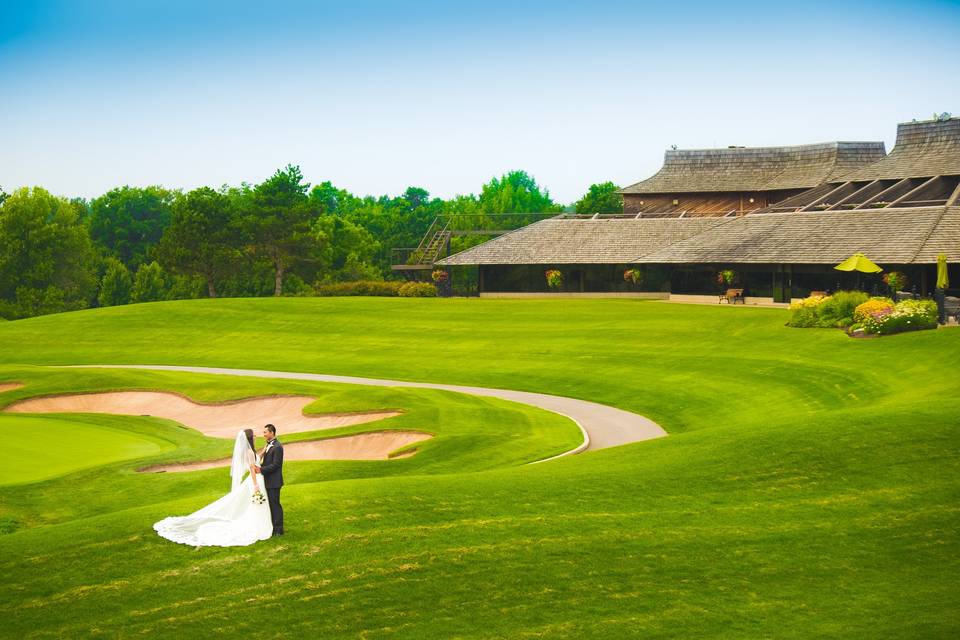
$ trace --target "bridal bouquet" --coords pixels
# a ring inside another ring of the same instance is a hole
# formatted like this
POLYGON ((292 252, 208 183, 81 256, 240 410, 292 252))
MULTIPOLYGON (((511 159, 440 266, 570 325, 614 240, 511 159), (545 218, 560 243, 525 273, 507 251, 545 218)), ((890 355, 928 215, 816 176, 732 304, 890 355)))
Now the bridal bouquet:
POLYGON ((252 500, 253 504, 257 505, 261 505, 266 503, 266 498, 263 493, 259 489, 252 494, 252 500))

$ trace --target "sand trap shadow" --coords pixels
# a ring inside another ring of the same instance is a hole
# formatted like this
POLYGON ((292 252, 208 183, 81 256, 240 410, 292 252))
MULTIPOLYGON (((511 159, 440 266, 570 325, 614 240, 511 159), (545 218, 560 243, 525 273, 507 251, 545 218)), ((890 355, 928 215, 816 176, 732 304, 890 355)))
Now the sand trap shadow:
MULTIPOLYGON (((416 449, 402 452, 396 455, 390 455, 395 451, 415 443, 431 439, 432 435, 428 433, 412 431, 379 431, 325 439, 288 443, 283 445, 285 462, 301 460, 384 460, 410 457, 416 453, 416 449)), ((215 460, 150 466, 137 470, 142 473, 183 472, 231 466, 231 458, 215 460)))
POLYGON ((63 395, 32 398, 16 402, 5 408, 5 412, 22 413, 101 413, 122 415, 151 416, 169 419, 197 430, 209 437, 233 438, 240 428, 254 428, 259 436, 259 428, 268 423, 276 425, 279 434, 321 430, 366 423, 400 415, 400 411, 386 410, 367 412, 305 415, 302 410, 316 398, 304 396, 271 396, 214 404, 201 404, 174 393, 136 391, 113 392, 63 395))
POLYGON ((17 389, 26 386, 20 383, 12 382, 0 382, 0 393, 17 389))

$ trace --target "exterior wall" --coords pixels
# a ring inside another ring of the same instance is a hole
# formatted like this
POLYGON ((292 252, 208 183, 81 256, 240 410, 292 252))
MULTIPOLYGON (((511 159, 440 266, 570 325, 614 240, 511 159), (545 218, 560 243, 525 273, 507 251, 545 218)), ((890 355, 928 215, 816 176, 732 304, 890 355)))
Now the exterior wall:
MULTIPOLYGON (((758 302, 805 298, 812 291, 828 291, 857 289, 879 295, 888 294, 880 275, 840 272, 827 265, 730 264, 726 265, 633 265, 644 273, 644 282, 638 287, 623 280, 623 271, 632 265, 581 264, 577 265, 508 265, 482 266, 479 270, 479 294, 485 297, 526 297, 544 295, 575 297, 620 297, 663 298, 668 291, 673 299, 683 300, 683 296, 715 296, 729 287, 716 282, 717 271, 730 268, 737 273, 733 288, 743 288, 747 297, 758 302), (547 288, 544 272, 550 268, 560 269, 564 276, 564 284, 558 292, 547 288)), ((924 295, 930 294, 936 277, 936 265, 885 265, 889 269, 903 272, 909 280, 908 290, 924 295)), ((949 264, 951 282, 960 282, 960 264, 949 264)), ((950 295, 957 295, 960 290, 950 290, 950 295)))
MULTIPOLYGON (((743 288, 746 297, 768 298, 777 302, 792 298, 805 298, 812 291, 860 290, 876 295, 888 295, 887 287, 882 281, 881 274, 867 274, 836 271, 829 265, 790 265, 731 264, 727 265, 674 265, 670 275, 671 291, 673 295, 716 295, 729 287, 716 282, 717 272, 722 269, 731 269, 737 274, 732 288, 743 288)), ((924 283, 935 277, 935 265, 885 265, 889 269, 903 272, 909 280, 908 289, 923 294, 929 293, 924 283)))
POLYGON ((798 189, 766 192, 708 193, 648 194, 623 194, 624 214, 646 213, 673 216, 678 216, 686 210, 687 215, 720 216, 726 215, 733 211, 740 215, 769 206, 804 190, 798 189))
POLYGON ((479 297, 488 298, 499 298, 514 299, 559 297, 566 298, 631 298, 661 300, 666 300, 670 298, 670 292, 644 292, 639 291, 635 292, 481 292, 479 297))
POLYGON ((546 284, 545 271, 549 269, 559 269, 563 275, 563 285, 556 293, 627 293, 667 291, 669 286, 669 270, 664 267, 646 267, 634 265, 592 264, 580 264, 576 265, 500 265, 480 267, 479 290, 481 295, 493 293, 554 293, 546 284), (639 268, 644 274, 644 281, 638 287, 624 280, 623 273, 627 268, 639 268))

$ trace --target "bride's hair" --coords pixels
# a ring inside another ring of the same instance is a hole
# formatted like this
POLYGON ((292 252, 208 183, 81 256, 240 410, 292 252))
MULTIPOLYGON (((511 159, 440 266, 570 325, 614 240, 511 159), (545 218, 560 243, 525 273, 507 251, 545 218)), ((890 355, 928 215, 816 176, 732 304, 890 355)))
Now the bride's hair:
POLYGON ((244 433, 251 449, 252 450, 256 451, 255 447, 254 434, 253 430, 248 428, 244 430, 244 433))

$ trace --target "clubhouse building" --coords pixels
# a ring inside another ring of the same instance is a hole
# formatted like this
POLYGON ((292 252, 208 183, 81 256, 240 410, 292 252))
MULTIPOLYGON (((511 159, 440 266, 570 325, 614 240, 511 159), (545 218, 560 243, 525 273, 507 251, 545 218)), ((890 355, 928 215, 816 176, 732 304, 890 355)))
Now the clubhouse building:
POLYGON ((860 251, 887 270, 903 271, 919 293, 929 293, 934 286, 937 255, 946 253, 952 282, 960 282, 960 118, 943 117, 934 120, 899 124, 894 149, 886 155, 883 142, 837 142, 789 147, 667 150, 662 169, 650 178, 621 189, 625 213, 612 215, 563 214, 531 224, 436 262, 442 267, 478 266, 481 296, 517 296, 534 295, 675 297, 717 294, 717 272, 732 269, 736 286, 744 289, 747 300, 787 302, 815 291, 879 287, 879 277, 838 272, 831 267, 860 251), (558 289, 548 289, 545 270, 560 270, 563 283, 558 289), (644 274, 640 286, 624 280, 624 272, 634 267, 644 274))

